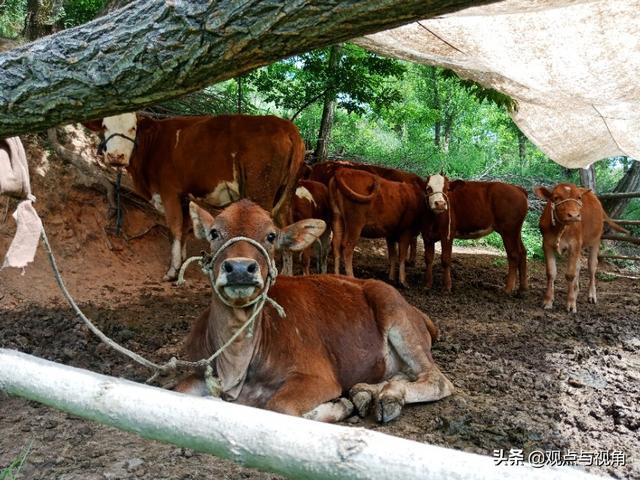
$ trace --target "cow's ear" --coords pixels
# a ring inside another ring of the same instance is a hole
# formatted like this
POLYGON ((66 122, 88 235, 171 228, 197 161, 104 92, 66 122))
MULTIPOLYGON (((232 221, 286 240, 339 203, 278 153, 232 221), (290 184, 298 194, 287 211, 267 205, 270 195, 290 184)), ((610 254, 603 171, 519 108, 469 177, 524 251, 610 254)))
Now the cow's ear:
POLYGON ((581 196, 588 192, 589 192, 593 191, 589 188, 578 188, 578 190, 581 196))
POLYGON ((103 120, 101 119, 97 119, 95 120, 91 120, 83 122, 82 121, 82 125, 86 127, 88 129, 95 132, 100 132, 104 129, 103 124, 103 120))
POLYGON ((212 227, 215 219, 211 214, 192 201, 189 205, 189 210, 193 225, 194 233, 197 239, 211 240, 210 233, 212 227))
POLYGON ((276 246, 280 249, 288 249, 294 251, 301 251, 309 246, 325 232, 326 225, 324 221, 317 219, 306 219, 295 223, 287 227, 280 232, 276 246))
POLYGON ((538 186, 534 188, 534 192, 538 198, 544 201, 550 200, 552 196, 552 192, 547 189, 546 187, 542 186, 538 186))

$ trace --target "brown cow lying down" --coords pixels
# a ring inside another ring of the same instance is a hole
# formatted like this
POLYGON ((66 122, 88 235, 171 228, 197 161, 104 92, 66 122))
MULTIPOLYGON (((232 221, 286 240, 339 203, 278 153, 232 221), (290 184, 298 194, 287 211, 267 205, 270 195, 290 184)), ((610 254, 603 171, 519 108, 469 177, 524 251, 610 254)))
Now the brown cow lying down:
MULTIPOLYGON (((331 210, 328 191, 327 187, 322 183, 309 180, 300 180, 296 189, 292 204, 292 213, 294 222, 313 218, 323 220, 327 226, 331 224, 331 210)), ((324 232, 316 242, 302 252, 303 268, 304 275, 310 275, 310 265, 313 249, 318 262, 318 273, 327 273, 327 260, 330 248, 331 232, 331 228, 326 228, 324 232)))
MULTIPOLYGON (((386 422, 398 416, 404 403, 434 401, 452 394, 455 389, 434 364, 430 349, 438 330, 428 317, 410 304, 391 286, 376 280, 361 280, 336 275, 314 275, 301 277, 279 277, 268 293, 287 313, 283 319, 268 302, 254 323, 253 336, 244 331, 215 361, 215 368, 222 384, 223 398, 243 404, 322 421, 338 421, 352 414, 353 404, 345 399, 335 401, 348 391, 360 415, 366 415, 371 406, 379 421, 386 422)), ((213 266, 212 280, 224 298, 224 302, 214 293, 210 307, 195 323, 185 344, 191 359, 207 358, 217 349, 246 321, 249 309, 241 307, 263 292, 269 267, 266 260, 255 246, 245 240, 231 245, 221 253, 213 266)), ((277 229, 266 211, 245 199, 230 206, 215 218, 192 203, 190 209, 196 235, 210 241, 212 254, 217 252, 223 243, 234 237, 245 236, 259 242, 272 258, 275 246, 286 247, 298 251, 310 245, 323 232, 323 221, 305 219, 282 230, 277 229)), ((205 394, 203 378, 193 375, 179 384, 177 391, 205 394)))
POLYGON ((519 274, 519 288, 521 292, 528 288, 526 250, 521 238, 521 229, 528 209, 527 192, 518 186, 497 182, 451 181, 443 175, 433 175, 427 178, 426 192, 432 217, 426 221, 423 236, 425 245, 426 283, 427 289, 432 287, 432 273, 435 242, 441 241, 442 250, 441 259, 443 270, 443 290, 451 291, 451 262, 453 238, 471 239, 483 237, 495 230, 502 238, 508 258, 508 271, 505 292, 510 293, 515 289, 517 274, 519 274))
MULTIPOLYGON (((328 187, 331 179, 339 168, 349 168, 367 171, 385 179, 396 182, 415 183, 423 185, 422 179, 417 175, 413 173, 398 169, 356 162, 346 161, 325 161, 314 165, 305 169, 305 178, 322 183, 328 187)), ((410 248, 410 252, 406 264, 415 264, 417 253, 417 236, 411 239, 410 248)), ((389 252, 390 257, 393 252, 389 252)))
POLYGON ((583 248, 589 248, 588 267, 590 280, 588 299, 590 303, 596 303, 596 274, 601 237, 605 220, 615 230, 627 233, 627 231, 613 222, 605 213, 599 200, 590 190, 566 183, 560 183, 551 191, 542 186, 534 188, 536 195, 547 203, 541 216, 539 224, 543 239, 543 248, 545 257, 547 278, 547 287, 543 303, 544 309, 552 309, 554 299, 554 284, 557 273, 555 253, 562 254, 566 252, 568 257, 567 268, 565 275, 568 285, 567 312, 577 313, 576 301, 577 299, 581 252, 583 248))
POLYGON ((347 168, 341 168, 336 171, 329 185, 329 194, 331 203, 333 220, 333 245, 335 274, 340 272, 340 256, 344 259, 346 274, 353 277, 353 251, 360 237, 371 238, 386 238, 389 252, 389 279, 396 281, 396 267, 399 262, 399 283, 407 287, 405 268, 406 255, 410 242, 420 231, 426 210, 424 194, 417 183, 396 182, 387 180, 369 172, 347 168), (395 246, 397 241, 399 248, 399 259, 395 246))
MULTIPOLYGON (((173 236, 170 267, 165 276, 165 280, 174 280, 186 255, 186 225, 182 203, 189 194, 202 199, 214 207, 223 207, 241 198, 249 198, 270 212, 281 227, 290 223, 290 204, 304 156, 304 145, 297 128, 292 122, 271 116, 224 115, 220 116, 176 117, 160 120, 130 113, 86 123, 87 128, 103 132, 104 138, 101 147, 108 162, 113 165, 126 167, 138 193, 148 200, 164 215, 173 236)), ((287 262, 284 269, 290 269, 291 265, 287 262)))

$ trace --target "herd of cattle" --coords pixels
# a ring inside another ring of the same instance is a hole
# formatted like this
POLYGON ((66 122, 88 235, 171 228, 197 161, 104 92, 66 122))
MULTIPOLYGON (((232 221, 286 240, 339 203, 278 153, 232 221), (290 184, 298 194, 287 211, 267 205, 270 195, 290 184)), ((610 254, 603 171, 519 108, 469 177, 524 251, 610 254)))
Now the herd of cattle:
MULTIPOLYGON (((354 411, 363 416, 372 410, 383 423, 396 417, 405 403, 437 400, 453 393, 454 387, 437 368, 429 350, 439 331, 427 315, 407 303, 395 288, 381 281, 353 279, 353 251, 360 237, 387 239, 390 280, 406 287, 407 257, 415 259, 416 237, 421 235, 425 246, 426 286, 431 288, 435 242, 442 243, 443 290, 451 291, 451 252, 454 238, 478 238, 495 231, 503 238, 509 264, 505 292, 527 289, 527 255, 520 233, 528 209, 527 192, 520 187, 498 182, 451 181, 440 173, 424 178, 405 171, 351 162, 324 162, 310 167, 304 164, 304 143, 292 122, 271 116, 180 117, 158 120, 135 114, 124 114, 85 124, 104 136, 100 147, 110 164, 127 168, 138 191, 163 213, 173 236, 170 267, 164 278, 174 280, 186 256, 185 241, 190 213, 195 235, 210 242, 212 252, 217 254, 211 273, 216 292, 209 307, 194 324, 186 345, 188 354, 195 359, 206 358, 223 345, 247 319, 249 308, 264 292, 275 252, 283 252, 285 274, 292 274, 290 251, 302 251, 304 273, 309 274, 312 256, 317 257, 320 273, 326 273, 330 247, 333 252, 335 274, 339 274, 342 261, 347 275, 281 276, 267 294, 284 308, 287 317, 281 318, 274 307, 266 303, 249 333, 243 333, 217 358, 215 367, 225 399, 324 421, 338 421, 354 411), (204 206, 225 209, 214 217, 204 206), (240 237, 249 238, 231 244, 227 241, 240 237), (337 398, 349 391, 351 400, 337 398)), ((555 253, 567 252, 568 311, 575 312, 581 249, 589 247, 589 302, 596 302, 595 274, 603 221, 620 230, 605 214, 596 196, 586 189, 562 183, 551 190, 538 186, 536 195, 547 202, 540 221, 548 282, 543 307, 552 309, 556 272, 555 253)), ((207 392, 201 373, 183 380, 177 390, 201 394, 207 392)))

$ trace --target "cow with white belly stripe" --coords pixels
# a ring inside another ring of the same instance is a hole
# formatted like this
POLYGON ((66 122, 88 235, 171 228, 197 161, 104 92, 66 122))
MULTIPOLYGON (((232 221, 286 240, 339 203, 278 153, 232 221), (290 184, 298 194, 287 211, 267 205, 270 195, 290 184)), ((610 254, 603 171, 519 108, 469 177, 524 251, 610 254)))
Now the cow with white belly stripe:
MULTIPOLYGON (((186 255, 185 241, 186 229, 184 200, 189 194, 204 201, 214 207, 221 208, 241 198, 248 198, 270 212, 278 226, 283 227, 290 223, 290 206, 304 155, 304 144, 295 125, 290 121, 271 116, 226 115, 220 116, 176 117, 160 120, 132 113, 128 113, 86 123, 87 127, 104 135, 101 147, 107 162, 115 166, 126 167, 138 193, 147 199, 164 215, 173 236, 170 265, 164 280, 174 280, 186 255)), ((290 264, 285 266, 285 270, 290 271, 290 264)))

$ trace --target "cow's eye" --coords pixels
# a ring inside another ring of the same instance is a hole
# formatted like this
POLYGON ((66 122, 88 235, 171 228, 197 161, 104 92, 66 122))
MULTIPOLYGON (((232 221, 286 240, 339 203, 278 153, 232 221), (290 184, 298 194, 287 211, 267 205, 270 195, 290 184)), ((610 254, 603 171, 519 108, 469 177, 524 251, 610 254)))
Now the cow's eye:
POLYGON ((276 233, 275 232, 271 232, 267 235, 266 239, 269 243, 273 243, 275 241, 276 237, 276 233))
POLYGON ((218 230, 214 228, 210 230, 210 238, 213 240, 218 239, 220 236, 220 234, 218 230))

